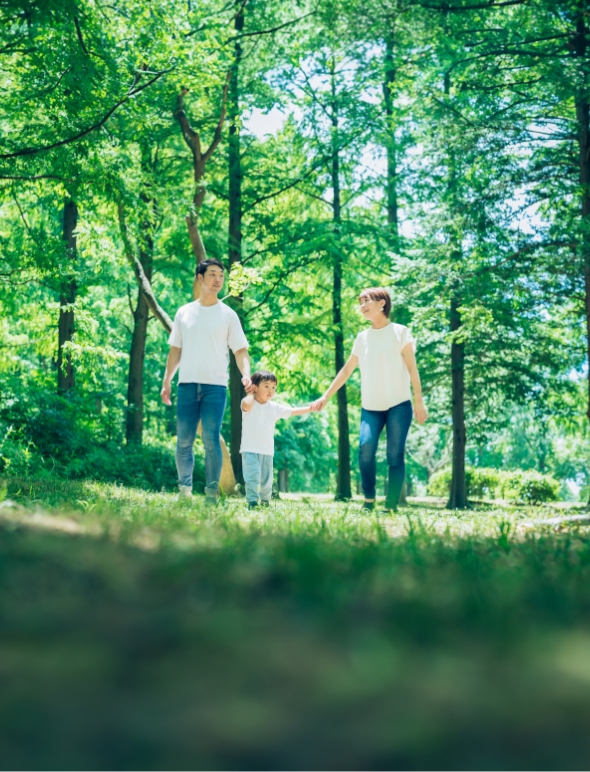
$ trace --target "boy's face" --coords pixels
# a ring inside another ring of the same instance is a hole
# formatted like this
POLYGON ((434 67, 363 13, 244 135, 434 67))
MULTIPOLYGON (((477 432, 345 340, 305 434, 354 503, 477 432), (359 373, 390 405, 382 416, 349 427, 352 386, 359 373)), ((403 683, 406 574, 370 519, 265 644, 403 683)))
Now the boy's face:
POLYGON ((276 391, 277 385, 275 382, 267 380, 262 380, 259 385, 254 387, 254 394, 257 401, 263 404, 270 401, 274 396, 276 391))

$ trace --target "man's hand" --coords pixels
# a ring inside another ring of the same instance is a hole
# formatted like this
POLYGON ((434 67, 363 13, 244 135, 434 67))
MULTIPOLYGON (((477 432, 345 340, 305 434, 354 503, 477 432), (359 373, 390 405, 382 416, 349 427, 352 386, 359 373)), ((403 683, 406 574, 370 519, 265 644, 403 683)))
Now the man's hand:
POLYGON ((423 424, 427 420, 428 414, 426 409, 422 400, 416 400, 414 407, 414 413, 417 420, 419 424, 423 424))
POLYGON ((248 394, 253 392, 255 387, 252 383, 250 376, 244 376, 241 380, 245 390, 248 394))
POLYGON ((312 412, 318 412, 324 409, 327 403, 327 398, 322 397, 317 400, 311 403, 310 407, 312 412))
POLYGON ((164 382, 160 394, 161 394, 161 398, 164 404, 171 406, 172 402, 171 401, 171 382, 164 382))

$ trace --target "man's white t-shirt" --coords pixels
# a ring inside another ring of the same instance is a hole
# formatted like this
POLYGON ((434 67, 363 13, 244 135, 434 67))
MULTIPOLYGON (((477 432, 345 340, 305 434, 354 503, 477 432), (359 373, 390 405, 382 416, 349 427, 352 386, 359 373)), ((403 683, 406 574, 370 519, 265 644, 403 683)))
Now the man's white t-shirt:
POLYGON ((247 348, 248 344, 236 312, 220 301, 211 306, 202 306, 197 300, 181 307, 176 314, 168 344, 182 349, 179 371, 179 383, 195 383, 228 386, 229 347, 235 353, 238 349, 247 348))
POLYGON ((294 408, 281 405, 271 400, 263 405, 255 400, 250 411, 242 411, 242 436, 240 453, 253 453, 274 456, 274 431, 276 422, 281 419, 290 417, 294 408))
POLYGON ((384 411, 411 398, 409 372, 402 355, 403 348, 410 343, 415 347, 415 341, 409 329, 401 324, 392 323, 380 329, 369 328, 358 334, 353 347, 352 354, 358 357, 361 374, 361 395, 362 407, 367 410, 384 411))

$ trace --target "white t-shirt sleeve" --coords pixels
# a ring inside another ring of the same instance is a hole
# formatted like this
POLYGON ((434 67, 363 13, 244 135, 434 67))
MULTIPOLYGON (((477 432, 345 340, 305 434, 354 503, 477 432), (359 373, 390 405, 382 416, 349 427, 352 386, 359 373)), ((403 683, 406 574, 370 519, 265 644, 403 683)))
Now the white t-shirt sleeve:
POLYGON ((360 334, 356 336, 353 346, 351 354, 352 355, 357 356, 355 357, 360 358, 360 334))
POLYGON ((414 338, 411 332, 405 325, 402 329, 401 340, 401 350, 402 352, 407 344, 411 343, 413 348, 414 352, 416 351, 416 343, 414 338))
POLYGON ((232 313, 229 321, 228 340, 228 344, 234 354, 238 350, 245 348, 248 348, 248 343, 244 333, 238 316, 236 313, 232 313))
POLYGON ((182 338, 180 322, 180 309, 176 314, 170 334, 168 341, 168 344, 175 347, 182 348, 182 338))
POLYGON ((279 403, 272 402, 273 412, 273 417, 275 422, 282 419, 290 418, 293 412, 293 408, 288 406, 277 404, 279 403))

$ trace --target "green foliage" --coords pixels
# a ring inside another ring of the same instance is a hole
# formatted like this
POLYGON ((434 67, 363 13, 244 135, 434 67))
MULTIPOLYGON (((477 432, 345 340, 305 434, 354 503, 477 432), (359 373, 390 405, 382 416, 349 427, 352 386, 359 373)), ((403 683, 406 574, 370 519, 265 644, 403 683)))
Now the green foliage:
MULTIPOLYGON (((148 490, 174 490, 178 484, 174 458, 174 440, 151 438, 141 446, 123 444, 119 422, 119 411, 104 407, 98 413, 95 401, 75 397, 65 398, 39 391, 19 395, 0 407, 0 473, 20 476, 94 480, 142 487, 148 490)), ((204 471, 202 450, 200 444, 196 448, 195 489, 204 486, 204 471)))
MULTIPOLYGON (((559 482, 554 477, 531 470, 521 471, 522 470, 511 471, 471 467, 466 469, 467 494, 476 498, 495 498, 512 499, 520 503, 529 504, 536 504, 558 500, 561 486, 559 482)), ((450 491, 452 473, 450 468, 445 468, 432 475, 428 484, 428 492, 430 496, 444 497, 449 495, 450 491)))

